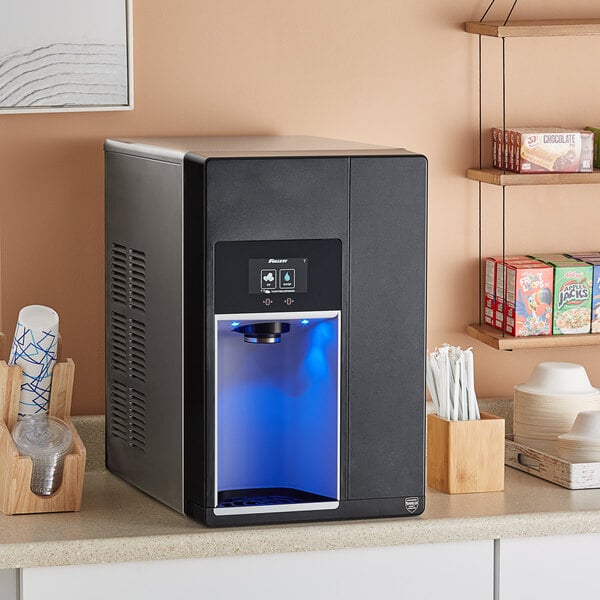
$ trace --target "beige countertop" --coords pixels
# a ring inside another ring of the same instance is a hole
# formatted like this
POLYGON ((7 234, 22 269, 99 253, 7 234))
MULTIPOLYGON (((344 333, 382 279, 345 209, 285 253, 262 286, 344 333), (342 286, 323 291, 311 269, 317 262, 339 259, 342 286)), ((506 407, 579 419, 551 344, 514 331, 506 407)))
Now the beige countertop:
POLYGON ((88 450, 88 464, 81 512, 38 515, 0 516, 0 568, 11 568, 222 556, 390 546, 410 544, 452 542, 535 536, 587 533, 600 533, 600 489, 570 491, 507 466, 505 492, 457 495, 448 495, 432 489, 427 490, 424 515, 413 517, 216 529, 207 528, 162 505, 101 468, 103 464, 103 419, 99 417, 77 418, 76 423, 88 450))
POLYGON ((485 494, 449 495, 428 489, 425 514, 417 517, 218 529, 209 529, 167 508, 105 471, 89 472, 86 476, 82 512, 41 515, 0 516, 0 568, 119 562, 142 560, 189 558, 386 546, 409 544, 479 540, 503 538, 600 532, 600 489, 571 491, 507 467, 505 491, 485 494))

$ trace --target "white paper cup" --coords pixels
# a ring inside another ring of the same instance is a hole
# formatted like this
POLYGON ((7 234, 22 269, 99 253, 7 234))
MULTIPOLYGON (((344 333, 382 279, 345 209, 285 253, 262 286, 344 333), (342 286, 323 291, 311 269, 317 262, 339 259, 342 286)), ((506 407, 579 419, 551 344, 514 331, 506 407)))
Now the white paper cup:
POLYGON ((9 364, 21 366, 22 372, 22 378, 19 408, 19 416, 42 414, 47 412, 50 396, 52 369, 56 360, 57 353, 59 316, 52 308, 38 305, 33 305, 21 308, 9 359, 9 364))

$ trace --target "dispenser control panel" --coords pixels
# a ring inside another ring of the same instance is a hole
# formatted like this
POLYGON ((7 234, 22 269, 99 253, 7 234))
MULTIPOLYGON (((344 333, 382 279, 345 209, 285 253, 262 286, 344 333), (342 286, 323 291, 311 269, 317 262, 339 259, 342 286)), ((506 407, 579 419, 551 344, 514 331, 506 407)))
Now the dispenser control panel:
POLYGON ((219 242, 215 244, 215 314, 225 314, 243 312, 262 312, 341 309, 342 247, 340 239, 314 240, 243 241, 235 242, 219 242))
POLYGON ((262 259, 249 259, 249 294, 303 293, 307 292, 308 258, 294 258, 270 257, 262 259))

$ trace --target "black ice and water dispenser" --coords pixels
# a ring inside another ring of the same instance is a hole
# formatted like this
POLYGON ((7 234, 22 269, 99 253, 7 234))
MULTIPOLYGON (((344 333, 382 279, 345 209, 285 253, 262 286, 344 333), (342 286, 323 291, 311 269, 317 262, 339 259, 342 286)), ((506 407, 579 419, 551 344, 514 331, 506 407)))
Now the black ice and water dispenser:
POLYGON ((265 137, 110 140, 106 142, 106 312, 107 465, 110 470, 175 509, 213 526, 419 514, 424 509, 424 399, 427 164, 425 157, 402 150, 307 137, 265 137))

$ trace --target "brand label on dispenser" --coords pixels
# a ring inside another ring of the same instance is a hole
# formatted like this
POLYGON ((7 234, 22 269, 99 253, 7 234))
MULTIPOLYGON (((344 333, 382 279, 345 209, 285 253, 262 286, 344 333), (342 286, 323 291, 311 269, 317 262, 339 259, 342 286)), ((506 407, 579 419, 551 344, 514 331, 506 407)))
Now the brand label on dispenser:
POLYGON ((419 497, 409 497, 405 498, 405 506, 406 510, 410 513, 414 513, 419 507, 419 497))

